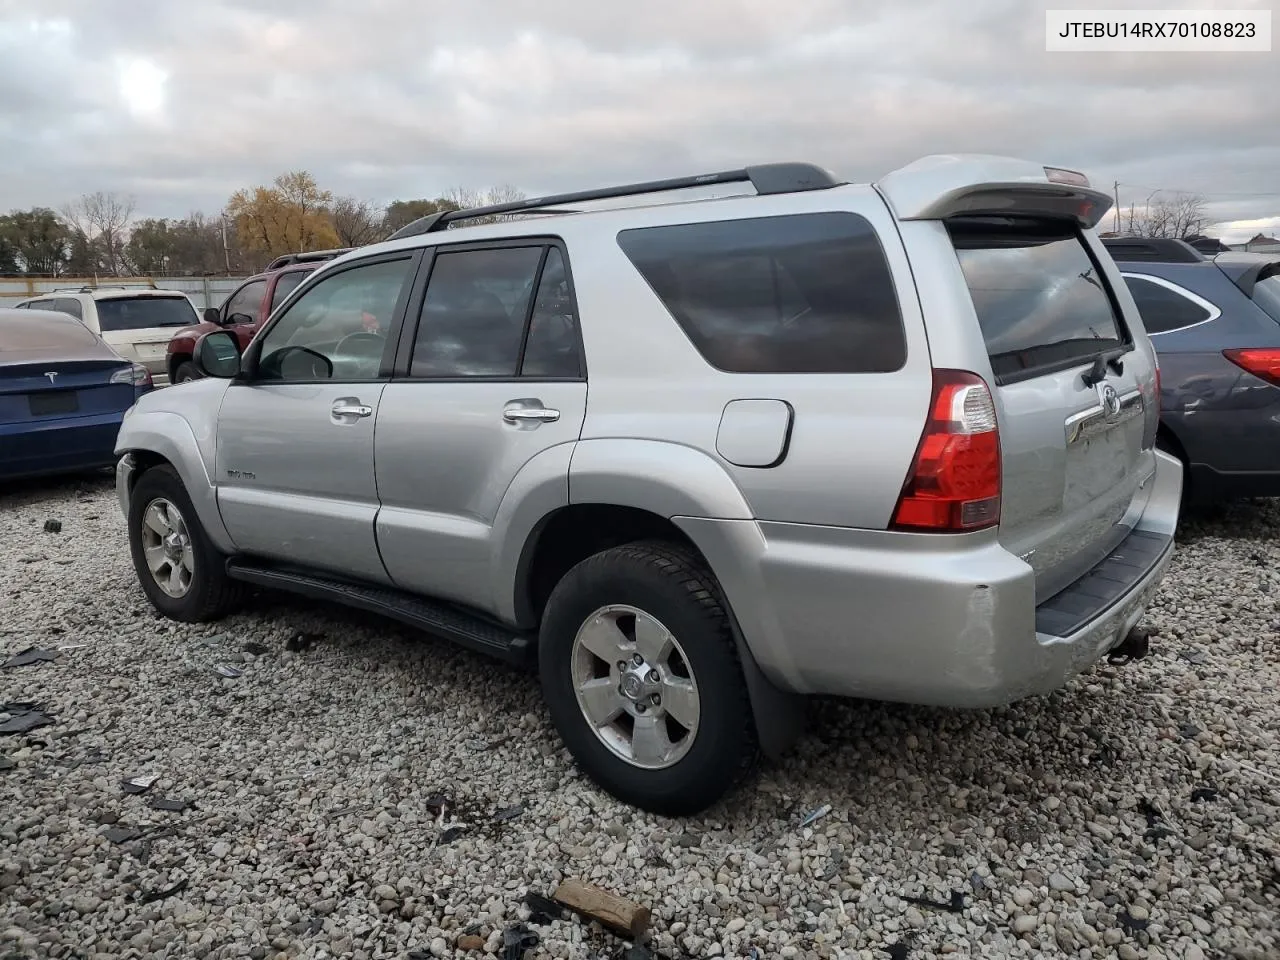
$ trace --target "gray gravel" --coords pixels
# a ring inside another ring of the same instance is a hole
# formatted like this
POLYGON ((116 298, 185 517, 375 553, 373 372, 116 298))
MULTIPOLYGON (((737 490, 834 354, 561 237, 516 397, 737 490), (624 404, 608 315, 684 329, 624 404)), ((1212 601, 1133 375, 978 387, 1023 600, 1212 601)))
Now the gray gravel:
MULTIPOLYGON (((472 933, 498 954, 504 927, 528 916, 521 898, 570 876, 600 883, 652 907, 653 947, 672 957, 841 957, 934 956, 1280 958, 1280 505, 1253 503, 1186 525, 1180 554, 1148 621, 1159 633, 1151 659, 1136 665, 1097 668, 1054 697, 976 714, 857 703, 815 703, 812 734, 792 758, 706 816, 681 822, 639 814, 607 798, 575 772, 549 726, 533 679, 380 621, 284 598, 266 598, 221 624, 188 628, 157 619, 136 586, 108 481, 51 482, 0 491, 0 655, 35 646, 71 646, 54 662, 0 671, 0 701, 34 701, 56 717, 55 725, 0 742, 0 851, 0 957, 355 957, 454 956, 457 938, 472 933), (119 782, 143 774, 158 778, 144 794, 123 794, 119 782), (457 802, 443 823, 429 801, 440 792, 457 802), (185 813, 149 808, 157 797, 194 803, 185 813), (800 818, 824 803, 832 810, 805 829, 800 818), (317 635, 304 650, 287 649, 297 633, 317 635), (960 913, 911 900, 951 903, 956 890, 960 913), (493 814, 519 803, 524 811, 500 821, 493 814), (243 672, 235 679, 217 675, 218 664, 243 672)), ((542 941, 529 957, 616 957, 620 941, 573 919, 534 926, 542 941)))

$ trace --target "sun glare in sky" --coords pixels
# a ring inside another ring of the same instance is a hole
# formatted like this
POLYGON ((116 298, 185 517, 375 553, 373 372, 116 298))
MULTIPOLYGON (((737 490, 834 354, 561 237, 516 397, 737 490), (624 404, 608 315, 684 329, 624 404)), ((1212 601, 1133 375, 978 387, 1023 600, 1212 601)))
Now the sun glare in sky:
POLYGON ((167 73, 148 59, 135 58, 122 62, 118 69, 118 88, 120 96, 126 107, 137 119, 148 119, 156 117, 162 112, 165 102, 165 88, 167 80, 167 73))

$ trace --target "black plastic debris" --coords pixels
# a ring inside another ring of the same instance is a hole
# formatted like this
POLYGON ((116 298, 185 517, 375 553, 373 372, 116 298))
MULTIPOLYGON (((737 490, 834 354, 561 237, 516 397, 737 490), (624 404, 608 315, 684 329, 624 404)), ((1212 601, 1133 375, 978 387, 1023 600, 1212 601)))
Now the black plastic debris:
POLYGON ((524 806, 519 804, 498 810, 493 816, 493 819, 498 822, 506 822, 520 817, 524 812, 524 806))
POLYGON ((17 765, 15 761, 7 757, 0 757, 0 772, 7 771, 15 769, 17 765))
POLYGON ((285 649, 291 652, 301 652, 307 650, 319 640, 323 639, 322 635, 311 633, 299 632, 294 635, 286 642, 285 649))
POLYGON ((244 673, 239 669, 226 664, 219 664, 213 668, 215 673, 224 678, 233 679, 241 677, 244 673))
POLYGON ((453 826, 442 831, 439 837, 439 842, 446 844, 450 843, 458 837, 464 832, 464 828, 457 826, 453 826))
POLYGON ((969 877, 969 882, 971 887, 975 894, 979 894, 988 888, 988 884, 981 874, 976 871, 972 871, 969 877))
POLYGON ((111 827, 101 833, 108 841, 114 844, 122 844, 127 843, 142 837, 142 833, 137 829, 130 827, 111 827))
POLYGON ((62 530, 62 524, 60 520, 50 518, 45 520, 43 527, 45 533, 60 533, 62 530))
POLYGON ((525 952, 536 947, 540 939, 537 933, 533 932, 524 924, 516 924, 504 929, 502 949, 502 960, 524 960, 525 952))
POLYGON ((909 956, 909 946, 905 943, 900 941, 886 946, 886 950, 891 960, 906 960, 909 956))
POLYGON ((1147 930, 1150 922, 1146 919, 1138 919, 1131 916, 1127 910, 1121 910, 1117 917, 1117 921, 1127 934, 1132 937, 1137 933, 1147 930))
POLYGON ((1146 798, 1141 798, 1137 805, 1138 810, 1143 814, 1146 819, 1148 828, 1156 826, 1159 821, 1163 819, 1163 815, 1159 809, 1146 798))
POLYGON ((32 665, 43 662, 52 662, 58 658, 58 651, 53 649, 44 649, 31 647, 18 653, 0 665, 3 669, 9 669, 32 665))
POLYGON ((1194 739, 1202 733, 1202 729, 1191 723, 1184 723, 1179 728, 1180 735, 1185 739, 1194 739))
POLYGON ((927 898, 919 898, 906 896, 902 898, 908 902, 925 908, 953 913, 962 913, 965 908, 964 895, 960 890, 952 890, 949 902, 942 902, 927 898))
POLYGON ((140 895, 139 900, 140 904, 148 904, 158 902, 167 898, 173 896, 186 890, 189 882, 185 877, 171 886, 167 888, 145 892, 140 895))
POLYGON ((187 801, 156 796, 148 798, 146 805, 152 809, 167 812, 181 813, 189 810, 191 806, 187 801))
POLYGON ((0 713, 9 714, 9 718, 0 723, 0 734, 20 734, 55 723, 54 717, 39 709, 36 704, 27 702, 0 704, 0 713))
POLYGON ((243 645, 241 649, 245 653, 255 656, 261 656, 266 654, 271 650, 267 646, 253 642, 248 642, 243 645))
POLYGON ((123 793, 133 795, 139 795, 145 793, 159 779, 157 774, 147 774, 145 775, 138 775, 125 780, 121 781, 120 786, 123 793))
POLYGON ((406 956, 406 960, 434 960, 433 956, 429 949, 423 948, 410 950, 406 956))
POLYGON ((540 925, 548 924, 563 917, 563 910, 556 902, 535 892, 528 892, 524 898, 524 902, 531 912, 530 922, 540 925))
POLYGON ((1202 665, 1207 662, 1208 656, 1206 652, 1198 649, 1191 650, 1193 651, 1180 653, 1179 657, 1194 665, 1202 665))
POLYGON ((1215 788, 1209 787, 1199 787, 1192 790, 1191 799, 1192 802, 1199 802, 1212 801, 1218 799, 1219 793, 1215 788))
POLYGON ((436 816, 447 815, 447 812, 455 806, 451 798, 441 793, 436 793, 431 795, 426 799, 425 804, 426 809, 436 816))
POLYGON ((620 955, 620 960, 654 960, 655 955, 648 949, 642 945, 635 944, 625 947, 620 955))

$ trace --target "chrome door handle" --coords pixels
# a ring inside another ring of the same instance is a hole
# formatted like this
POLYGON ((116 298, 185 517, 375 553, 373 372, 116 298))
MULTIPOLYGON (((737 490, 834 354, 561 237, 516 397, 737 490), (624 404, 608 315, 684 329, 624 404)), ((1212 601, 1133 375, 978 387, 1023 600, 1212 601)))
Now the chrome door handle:
POLYGON ((552 422, 558 420, 560 416, 560 411, 540 406, 529 406, 519 403, 510 403, 504 408, 503 415, 504 419, 508 422, 514 423, 531 421, 540 422, 552 422))
POLYGON ((334 404, 332 408, 332 415, 341 417, 345 416, 362 418, 371 416, 373 412, 372 406, 356 403, 340 402, 334 404))

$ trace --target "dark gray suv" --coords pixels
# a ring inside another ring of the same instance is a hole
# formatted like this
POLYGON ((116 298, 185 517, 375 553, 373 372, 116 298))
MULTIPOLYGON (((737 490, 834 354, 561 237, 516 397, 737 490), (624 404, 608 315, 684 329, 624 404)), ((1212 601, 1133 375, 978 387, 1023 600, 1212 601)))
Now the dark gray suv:
POLYGON ((1160 444, 1183 461, 1187 471, 1185 488, 1189 501, 1203 503, 1230 498, 1280 496, 1280 256, 1231 252, 1207 256, 1183 241, 1109 237, 1102 241, 1117 263, 1138 306, 1159 359, 1162 394, 1160 444))

